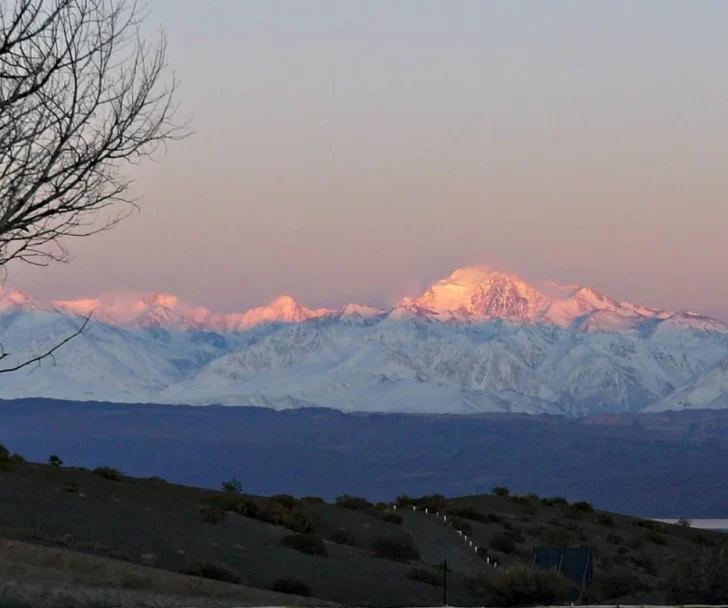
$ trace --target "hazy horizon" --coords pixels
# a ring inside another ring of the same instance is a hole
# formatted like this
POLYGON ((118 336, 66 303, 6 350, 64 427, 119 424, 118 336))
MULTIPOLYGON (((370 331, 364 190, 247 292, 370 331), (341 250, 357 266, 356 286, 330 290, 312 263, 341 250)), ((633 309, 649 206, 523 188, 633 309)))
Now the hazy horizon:
POLYGON ((415 5, 382 1, 217 1, 213 6, 189 0, 154 0, 149 7, 149 30, 163 24, 169 40, 168 60, 180 78, 181 116, 191 117, 197 135, 173 147, 160 161, 133 169, 142 210, 111 232, 68 243, 75 258, 71 264, 42 269, 11 264, 8 283, 44 299, 71 299, 119 289, 168 292, 222 313, 260 305, 284 293, 313 308, 355 302, 382 306, 417 291, 461 266, 483 264, 513 272, 534 283, 547 279, 590 285, 616 299, 675 310, 690 309, 728 320, 728 247, 725 243, 728 140, 728 40, 724 34, 728 5, 722 2, 618 1, 607 3, 569 1, 529 3, 424 0, 415 5))

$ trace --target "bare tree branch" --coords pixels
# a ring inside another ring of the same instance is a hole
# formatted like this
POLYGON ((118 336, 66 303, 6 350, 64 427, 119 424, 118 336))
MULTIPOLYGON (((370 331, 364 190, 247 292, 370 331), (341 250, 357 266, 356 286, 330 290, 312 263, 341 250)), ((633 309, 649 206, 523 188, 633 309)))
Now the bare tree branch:
MULTIPOLYGON (((55 352, 63 346, 81 334, 84 330, 91 319, 91 315, 85 317, 83 323, 76 331, 69 335, 49 349, 38 355, 24 361, 14 366, 6 368, 0 368, 0 374, 15 372, 35 364, 39 364, 45 359, 53 357, 55 352)), ((0 356, 0 361, 11 355, 2 349, 0 356)))
POLYGON ((70 260, 66 237, 83 237, 110 229, 138 208, 128 192, 132 181, 123 175, 123 168, 151 157, 160 147, 189 135, 188 127, 175 123, 177 83, 174 74, 166 68, 166 39, 162 31, 156 45, 147 44, 139 30, 144 16, 135 0, 0 0, 0 269, 14 259, 41 266, 70 260))

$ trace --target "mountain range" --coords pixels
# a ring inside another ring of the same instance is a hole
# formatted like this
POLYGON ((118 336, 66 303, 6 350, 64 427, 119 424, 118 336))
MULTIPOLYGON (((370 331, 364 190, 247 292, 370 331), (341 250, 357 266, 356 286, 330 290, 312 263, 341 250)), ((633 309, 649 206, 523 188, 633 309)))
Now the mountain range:
POLYGON ((0 364, 6 368, 46 350, 74 332, 89 314, 93 318, 84 331, 39 365, 2 377, 0 398, 51 397, 62 399, 192 404, 254 405, 274 408, 325 407, 348 411, 461 414, 491 412, 547 413, 574 416, 609 413, 728 407, 728 324, 691 312, 675 312, 616 301, 589 287, 551 283, 532 285, 512 274, 476 265, 460 269, 429 287, 420 297, 404 298, 389 309, 350 304, 339 309, 308 309, 288 295, 242 313, 219 314, 162 293, 114 292, 93 299, 41 302, 14 289, 0 292, 0 339, 6 355, 0 364))

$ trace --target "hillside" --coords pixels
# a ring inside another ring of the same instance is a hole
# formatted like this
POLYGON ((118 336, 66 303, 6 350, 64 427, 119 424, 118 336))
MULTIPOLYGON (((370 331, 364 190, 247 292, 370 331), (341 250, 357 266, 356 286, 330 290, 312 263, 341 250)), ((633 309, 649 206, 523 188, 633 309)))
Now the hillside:
POLYGON ((88 314, 94 316, 84 332, 57 352, 54 360, 6 378, 1 392, 4 398, 37 397, 128 402, 243 405, 274 408, 326 407, 343 411, 436 414, 523 413, 577 416, 657 410, 724 407, 727 382, 728 325, 692 312, 673 312, 614 300, 591 288, 577 285, 530 285, 515 275, 482 267, 466 267, 433 284, 419 297, 405 298, 386 310, 354 304, 335 309, 309 309, 286 295, 262 307, 238 313, 218 314, 169 294, 120 292, 80 300, 41 302, 11 289, 0 292, 0 341, 9 353, 7 366, 44 351, 73 333, 88 314))
POLYGON ((291 594, 284 600, 257 590, 284 589, 339 604, 366 606, 410 606, 439 605, 441 597, 439 564, 448 559, 450 603, 457 605, 480 605, 511 566, 530 564, 532 548, 540 545, 589 546, 596 556, 596 575, 587 597, 593 601, 664 602, 675 566, 697 551, 709 550, 724 538, 719 534, 595 511, 586 503, 570 504, 562 499, 540 499, 535 496, 477 496, 447 500, 437 495, 414 500, 400 497, 398 506, 371 503, 363 499, 342 497, 333 505, 314 498, 298 499, 283 495, 268 498, 175 485, 156 478, 134 479, 107 468, 94 472, 83 469, 27 463, 5 458, 0 473, 1 574, 20 585, 39 584, 50 585, 69 580, 90 595, 123 589, 126 606, 152 605, 140 592, 186 596, 202 605, 252 605, 258 602, 306 605, 307 600, 291 594), (455 529, 465 532, 480 550, 476 553, 455 529), (449 515, 452 526, 423 509, 449 515), (206 582, 206 576, 226 579, 228 584, 206 582))

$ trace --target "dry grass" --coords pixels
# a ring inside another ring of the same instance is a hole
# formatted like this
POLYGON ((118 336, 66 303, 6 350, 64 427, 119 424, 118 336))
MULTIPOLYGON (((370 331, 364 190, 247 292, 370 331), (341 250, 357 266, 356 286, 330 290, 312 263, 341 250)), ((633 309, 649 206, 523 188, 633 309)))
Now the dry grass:
POLYGON ((124 608, 138 607, 161 608, 181 605, 204 608, 212 606, 294 605, 299 606, 334 605, 328 602, 295 597, 233 584, 225 583, 58 548, 2 539, 0 545, 0 604, 4 608, 23 608, 32 606, 39 608, 102 608, 109 606, 124 608))

